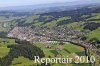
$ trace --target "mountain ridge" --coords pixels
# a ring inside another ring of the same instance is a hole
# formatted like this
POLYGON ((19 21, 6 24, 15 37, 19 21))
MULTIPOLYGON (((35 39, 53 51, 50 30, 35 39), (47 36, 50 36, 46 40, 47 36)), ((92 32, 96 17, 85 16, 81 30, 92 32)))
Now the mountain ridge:
POLYGON ((50 11, 51 13, 52 10, 56 11, 54 10, 58 11, 56 10, 61 10, 63 6, 63 10, 67 10, 71 9, 80 8, 85 6, 94 5, 99 5, 100 3, 87 2, 83 1, 79 2, 81 1, 77 1, 75 2, 71 2, 59 3, 55 3, 43 4, 35 5, 31 5, 17 6, 13 6, 9 7, 11 6, 6 7, 2 7, 1 6, 0 11, 10 11, 23 12, 39 12, 37 11, 41 12, 45 11, 43 12, 50 11))

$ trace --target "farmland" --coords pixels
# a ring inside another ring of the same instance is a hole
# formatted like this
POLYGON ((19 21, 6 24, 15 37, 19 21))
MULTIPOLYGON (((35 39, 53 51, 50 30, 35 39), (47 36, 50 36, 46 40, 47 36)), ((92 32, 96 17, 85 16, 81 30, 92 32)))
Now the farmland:
MULTIPOLYGON (((77 55, 81 56, 85 56, 85 52, 84 48, 83 48, 79 46, 74 45, 70 43, 62 45, 54 44, 46 44, 48 45, 42 44, 36 44, 34 45, 42 49, 45 55, 45 57, 51 56, 52 57, 58 56, 59 57, 69 56, 72 57, 76 55, 77 57, 77 55), (50 47, 52 48, 48 48, 48 46, 50 47)), ((11 49, 6 47, 9 45, 16 44, 14 39, 0 38, 0 57, 2 58, 6 56, 9 52, 9 49, 11 49)), ((31 65, 35 66, 36 64, 35 65, 33 60, 29 60, 29 59, 22 56, 17 57, 19 58, 14 58, 12 62, 11 66, 27 66, 31 65)), ((56 64, 52 64, 52 66, 60 66, 60 64, 56 64)), ((69 66, 73 66, 73 64, 68 64, 69 66)), ((61 65, 65 66, 67 64, 61 64, 61 65)))
MULTIPOLYGON (((46 57, 50 56, 49 55, 53 57, 55 57, 53 56, 57 54, 60 55, 58 54, 67 56, 72 54, 75 53, 83 52, 82 55, 84 56, 85 55, 84 52, 84 48, 78 46, 68 43, 69 44, 59 45, 49 45, 50 47, 52 48, 46 48, 46 45, 42 44, 36 44, 36 46, 37 46, 42 49, 43 49, 44 52, 46 57), (71 47, 70 48, 70 46, 71 46, 71 47)), ((47 46, 48 46, 48 45, 47 45, 47 46)))
POLYGON ((15 44, 15 43, 14 39, 10 39, 2 38, 4 39, 0 38, 0 58, 1 58, 7 55, 9 51, 9 48, 7 48, 8 45, 15 44))
POLYGON ((100 28, 99 28, 95 30, 90 32, 87 36, 88 36, 88 39, 94 38, 98 38, 96 39, 100 40, 100 28))
MULTIPOLYGON (((52 44, 54 45, 50 44, 52 45, 39 44, 35 44, 36 46, 42 49, 44 53, 46 58, 49 56, 54 57, 56 56, 54 55, 58 55, 58 57, 70 56, 71 57, 75 56, 75 55, 85 56, 84 48, 83 48, 79 46, 78 46, 68 43, 69 44, 60 45, 56 45, 52 44), (50 47, 51 45, 51 48, 46 47, 49 46, 50 47), (56 50, 57 47, 59 50, 56 50), (82 55, 80 55, 80 54, 81 54, 82 55)), ((14 66, 19 66, 24 65, 26 66, 29 65, 27 66, 31 65, 35 66, 34 61, 30 61, 29 59, 19 56, 21 57, 16 58, 12 61, 12 65, 14 66), (14 64, 15 64, 16 65, 14 65, 14 64)), ((63 65, 61 66, 66 66, 66 64, 52 64, 52 66, 58 66, 63 65)), ((76 64, 67 64, 70 66, 74 66, 76 64)), ((81 64, 80 66, 82 66, 81 64)), ((88 65, 87 64, 87 66, 88 66, 88 65)))
MULTIPOLYGON (((52 58, 57 57, 57 58, 61 57, 62 58, 66 56, 72 57, 73 58, 76 56, 84 56, 88 55, 89 56, 94 55, 96 59, 96 66, 99 64, 100 65, 100 43, 100 8, 96 6, 95 7, 89 6, 87 7, 85 7, 73 10, 70 10, 50 12, 38 14, 33 14, 33 12, 32 12, 29 14, 25 12, 26 13, 19 12, 21 13, 13 12, 9 13, 9 11, 7 12, 0 12, 0 37, 3 37, 1 38, 0 39, 0 65, 2 62, 2 64, 4 63, 9 66, 9 65, 14 66, 42 66, 40 65, 34 64, 34 58, 33 60, 34 55, 38 55, 38 53, 41 57, 46 58, 52 58), (21 43, 20 44, 20 40, 26 40, 21 43), (52 43, 52 41, 59 42, 57 43, 52 43), (19 43, 18 43, 14 40, 19 40, 19 43), (9 39, 11 38, 17 38, 15 39, 9 39), (8 38, 3 38, 5 37, 10 37, 8 38), (63 42, 67 42, 65 43, 63 45, 63 42), (29 43, 26 42, 29 41, 29 43), (82 47, 79 46, 84 46, 82 47), (71 42, 73 43, 70 43, 71 42), (42 56, 41 55, 42 53, 42 56)), ((74 64, 70 63, 72 64, 67 64, 69 66, 89 66, 87 63, 86 65, 80 64, 74 64)), ((51 64, 51 66, 66 66, 66 64, 55 64, 51 64)))

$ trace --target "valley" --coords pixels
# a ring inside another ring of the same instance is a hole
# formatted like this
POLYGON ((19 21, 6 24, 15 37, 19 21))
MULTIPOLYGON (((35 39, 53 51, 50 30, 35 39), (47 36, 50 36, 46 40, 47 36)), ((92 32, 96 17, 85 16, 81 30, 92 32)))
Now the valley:
MULTIPOLYGON (((0 15, 0 56, 0 62, 1 66, 40 66, 44 66, 44 64, 34 64, 34 57, 32 56, 39 55, 40 55, 42 59, 44 57, 50 58, 48 57, 54 58, 52 57, 57 57, 72 56, 70 57, 79 56, 87 56, 90 58, 91 56, 95 56, 96 61, 93 63, 88 63, 86 64, 84 63, 74 64, 76 63, 67 64, 69 66, 84 66, 84 65, 87 66, 99 66, 100 64, 100 23, 100 5, 95 6, 95 5, 92 6, 84 7, 77 9, 70 10, 49 12, 36 14, 24 12, 21 15, 21 11, 20 13, 14 12, 1 12, 0 15), (8 61, 7 63, 7 59, 11 59, 8 61)), ((66 66, 66 64, 53 64, 51 63, 47 65, 50 66, 66 66)), ((90 59, 87 60, 90 61, 90 59)))

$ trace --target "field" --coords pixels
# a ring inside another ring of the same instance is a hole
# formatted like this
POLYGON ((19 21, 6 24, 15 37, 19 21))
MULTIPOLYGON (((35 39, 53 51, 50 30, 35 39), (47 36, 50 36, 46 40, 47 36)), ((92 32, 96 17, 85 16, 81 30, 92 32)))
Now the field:
MULTIPOLYGON (((49 56, 53 57, 58 54, 59 57, 63 56, 64 55, 64 56, 69 56, 71 57, 76 55, 80 55, 81 57, 82 55, 85 56, 85 54, 84 54, 84 48, 81 47, 79 46, 77 46, 69 43, 64 45, 53 45, 52 43, 51 45, 48 44, 46 45, 45 44, 35 44, 37 47, 41 48, 44 52, 45 53, 45 57, 47 58, 49 56), (56 50, 57 47, 59 50, 56 50), (47 48, 49 46, 49 48, 47 48), (61 54, 59 55, 59 54, 61 54), (62 55, 60 56, 60 55, 62 55)), ((37 66, 34 64, 34 61, 30 60, 28 58, 24 58, 24 57, 20 56, 21 57, 16 58, 12 61, 12 65, 11 66, 37 66)), ((52 64, 52 66, 66 66, 66 64, 52 64)), ((67 64, 68 66, 77 66, 76 64, 67 64)), ((80 64, 78 66, 85 66, 83 64, 80 64)), ((89 65, 86 65, 86 66, 89 66, 89 65)))
MULTIPOLYGON (((77 55, 80 56, 85 56, 84 50, 85 49, 79 46, 77 46, 69 43, 67 44, 62 45, 54 44, 35 44, 36 46, 42 49, 45 54, 46 59, 48 56, 55 57, 55 56, 58 57, 62 57, 66 56, 73 57, 77 55)), ((7 55, 9 51, 9 48, 7 48, 8 45, 15 44, 15 40, 13 39, 7 39, 5 38, 1 39, 0 37, 0 56, 1 58, 7 55)), ((27 58, 25 58, 21 56, 17 57, 19 58, 14 58, 12 62, 11 66, 36 66, 36 64, 34 64, 34 61, 30 60, 27 58)), ((52 64, 52 66, 66 66, 66 64, 52 64)), ((68 64, 68 66, 77 66, 76 64, 68 64)), ((84 65, 79 65, 79 66, 83 66, 84 65)))
POLYGON ((100 40, 100 28, 99 28, 95 30, 90 32, 87 36, 88 36, 88 40, 92 38, 96 38, 100 40))
POLYGON ((29 58, 25 58, 21 56, 19 57, 14 59, 12 62, 11 66, 30 66, 30 65, 34 66, 34 61, 27 59, 29 58))
POLYGON ((20 17, 19 17, 15 16, 17 17, 12 16, 6 17, 8 16, 0 16, 0 32, 9 32, 10 29, 17 24, 16 19, 22 18, 20 17))
POLYGON ((54 55, 58 54, 67 56, 74 53, 77 53, 79 56, 78 52, 79 54, 81 51, 82 55, 84 55, 84 49, 84 48, 78 46, 68 43, 69 44, 59 45, 53 45, 47 44, 49 45, 40 44, 36 44, 36 46, 41 47, 39 48, 43 49, 44 52, 46 57, 50 56, 54 57, 54 55), (51 48, 45 48, 49 46, 51 48), (82 53, 82 52, 83 52, 83 53, 82 53))
POLYGON ((83 22, 79 21, 81 22, 76 22, 68 24, 67 27, 72 28, 76 30, 83 30, 83 26, 84 28, 83 24, 86 22, 83 22), (77 26, 76 27, 76 25, 77 25, 77 26))
POLYGON ((9 48, 7 48, 8 45, 15 44, 15 40, 13 39, 7 39, 3 38, 2 40, 0 37, 0 58, 1 58, 8 54, 9 50, 9 48))

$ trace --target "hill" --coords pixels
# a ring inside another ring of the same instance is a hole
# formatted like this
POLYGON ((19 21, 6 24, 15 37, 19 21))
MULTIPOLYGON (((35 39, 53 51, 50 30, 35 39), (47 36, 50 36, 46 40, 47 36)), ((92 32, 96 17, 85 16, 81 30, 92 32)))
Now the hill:
MULTIPOLYGON (((30 47, 30 48, 26 48, 31 52, 31 50, 29 50, 30 49, 35 50, 31 48, 32 47, 35 45, 35 46, 39 48, 39 50, 42 49, 46 56, 47 57, 49 53, 51 55, 49 56, 60 55, 58 54, 62 55, 67 53, 73 55, 78 55, 83 54, 84 56, 84 50, 80 51, 80 47, 77 47, 80 46, 84 47, 86 48, 85 52, 86 52, 88 56, 94 55, 97 58, 95 59, 100 59, 100 57, 98 57, 100 54, 100 50, 99 52, 100 46, 100 37, 99 39, 100 33, 99 35, 100 31, 100 6, 98 5, 94 5, 90 6, 85 6, 77 9, 67 10, 62 11, 62 8, 61 11, 56 11, 43 13, 33 14, 32 11, 30 15, 30 12, 24 12, 24 13, 20 15, 21 12, 5 12, 1 12, 1 16, 3 16, 5 16, 0 18, 1 22, 0 31, 1 33, 0 35, 3 37, 10 37, 17 38, 21 40, 23 40, 30 41, 33 45, 26 45, 24 46, 23 42, 22 45, 12 45, 7 48, 8 47, 3 48, 1 47, 2 50, 6 49, 5 50, 5 51, 1 56, 1 57, 6 55, 8 53, 7 49, 12 48, 12 52, 10 53, 8 54, 13 54, 11 53, 17 51, 21 51, 22 56, 19 56, 19 54, 17 55, 18 59, 18 60, 23 59, 23 55, 26 57, 25 59, 26 61, 28 56, 29 59, 30 58, 31 54, 29 56, 24 55, 23 53, 24 52, 19 49, 25 50, 24 48, 29 47, 30 47), (6 35, 1 35, 5 32, 6 35), (71 44, 69 43, 66 44, 66 42, 71 42, 71 44), (7 15, 9 16, 8 17, 4 17, 7 15), (50 44, 50 46, 48 45, 46 44, 50 44), (73 44, 75 44, 76 45, 71 45, 73 44), (11 15, 8 15, 9 13, 11 15), (48 48, 52 47, 51 48, 51 49, 48 48), (60 52, 60 53, 57 52, 61 51, 60 52), (58 49, 57 51, 55 50, 58 49), (4 15, 2 14, 4 13, 4 15), (76 46, 77 44, 78 46, 76 46), (68 48, 66 48, 67 46, 68 48), (65 50, 67 49, 67 51, 65 50), (45 46, 46 45, 48 46, 45 46), (14 49, 15 48, 17 49, 14 49)), ((11 59, 13 61, 12 64, 14 65, 19 64, 20 66, 21 62, 23 66, 24 65, 22 61, 24 61, 23 60, 19 63, 20 62, 15 62, 17 58, 13 57, 13 60, 11 59)), ((100 61, 96 60, 96 64, 98 65, 100 61)), ((89 66, 88 64, 85 66, 89 66)), ((7 58, 5 59, 8 59, 8 55, 7 58)), ((27 43, 26 41, 25 43, 27 43)), ((11 65, 11 61, 10 62, 11 65)), ((73 63, 72 65, 74 65, 73 63)))

